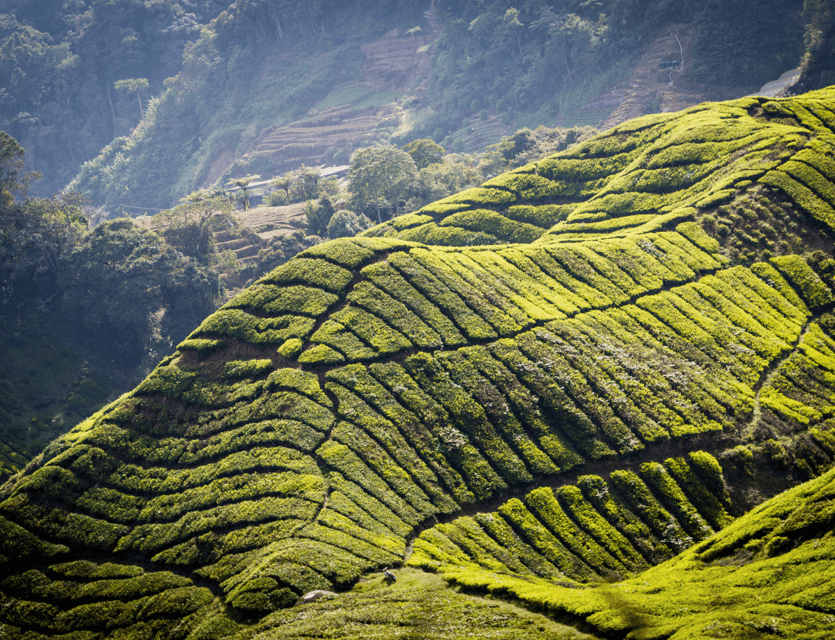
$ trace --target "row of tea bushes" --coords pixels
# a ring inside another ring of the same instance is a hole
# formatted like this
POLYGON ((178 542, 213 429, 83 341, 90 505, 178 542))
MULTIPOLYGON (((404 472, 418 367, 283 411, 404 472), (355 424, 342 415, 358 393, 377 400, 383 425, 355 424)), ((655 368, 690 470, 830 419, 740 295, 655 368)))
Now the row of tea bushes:
POLYGON ((724 484, 721 468, 714 457, 702 450, 660 463, 643 463, 638 473, 621 469, 612 473, 608 482, 597 476, 581 476, 575 485, 565 485, 555 489, 543 487, 531 491, 522 499, 512 498, 492 513, 459 518, 447 524, 439 524, 422 533, 414 542, 409 565, 444 573, 457 567, 479 567, 486 570, 547 578, 552 580, 591 581, 622 579, 668 559, 730 523, 732 506, 724 484))
MULTIPOLYGON (((215 583, 232 607, 254 614, 285 605, 306 589, 348 584, 372 568, 399 562, 409 532, 434 514, 454 512, 458 502, 488 497, 504 489, 563 472, 587 460, 651 446, 654 442, 719 428, 748 418, 754 401, 753 384, 770 364, 790 352, 789 364, 809 351, 795 348, 814 306, 827 301, 827 290, 805 263, 777 261, 753 271, 735 267, 604 310, 572 313, 572 317, 480 345, 408 355, 403 361, 335 367, 320 375, 283 367, 270 358, 236 359, 203 371, 164 364, 76 447, 30 478, 28 488, 5 503, 4 514, 29 508, 29 530, 73 549, 94 548, 141 554, 155 564, 175 568, 215 583), (691 361, 684 367, 672 354, 687 343, 691 361), (142 424, 158 425, 141 436, 142 424), (48 488, 61 485, 60 496, 48 488)), ((525 502, 513 501, 497 512, 505 523, 470 521, 468 539, 481 539, 466 551, 494 565, 539 567, 537 575, 562 575, 585 580, 627 574, 682 550, 728 520, 726 510, 698 480, 701 467, 668 460, 665 466, 645 465, 639 473, 615 472, 609 489, 585 496, 596 512, 584 514, 570 488, 534 491, 525 502), (589 538, 586 526, 606 527, 618 533, 589 538), (518 549, 515 561, 497 549, 518 549)), ((616 260, 634 259, 634 248, 618 241, 616 260)), ((811 374, 820 361, 806 356, 797 366, 811 374)), ((448 526, 429 535, 464 540, 448 526)), ((831 349, 812 326, 804 335, 831 349)), ((594 479, 584 479, 575 490, 594 485, 594 479)), ((769 393, 759 392, 764 405, 771 406, 769 393)), ((635 275, 651 281, 651 270, 635 275)), ((444 554, 459 560, 464 551, 444 554)))
MULTIPOLYGON (((114 634, 179 637, 199 628, 203 637, 229 637, 241 621, 269 616, 309 589, 346 589, 371 571, 402 562, 413 533, 477 501, 503 498, 501 509, 428 528, 413 557, 441 564, 462 583, 505 589, 514 572, 538 590, 536 604, 553 602, 541 580, 592 581, 636 572, 670 557, 729 521, 716 460, 690 450, 706 447, 735 461, 734 474, 755 473, 754 461, 814 476, 831 464, 832 298, 827 260, 784 255, 729 266, 724 246, 699 226, 699 217, 770 174, 788 176, 827 206, 830 198, 817 176, 825 177, 831 155, 823 97, 812 97, 802 112, 792 100, 780 102, 789 115, 759 99, 641 119, 363 237, 317 245, 271 273, 212 315, 136 389, 49 446, 30 468, 0 489, 0 624, 14 633, 93 635, 82 608, 114 634), (485 239, 530 243, 466 249, 423 245, 403 239, 422 225, 425 240, 476 244, 485 239), (88 561, 90 571, 70 580, 61 567, 88 561), (621 465, 620 455, 642 460, 673 456, 662 464, 621 465), (589 475, 589 465, 619 470, 605 479, 589 475), (582 476, 575 486, 558 486, 569 471, 582 476), (713 163, 709 174, 690 160, 713 163), (716 151, 732 153, 720 167, 716 151)), ((801 223, 807 192, 786 190, 780 204, 801 223)))
POLYGON ((827 314, 818 322, 812 323, 805 334, 799 348, 792 353, 770 379, 768 386, 761 390, 760 398, 762 406, 773 413, 772 420, 782 421, 788 427, 792 423, 805 426, 829 423, 835 410, 827 385, 835 371, 835 344, 827 327, 831 325, 833 319, 831 314, 827 314))
MULTIPOLYGON (((108 563, 101 564, 80 560, 50 566, 5 578, 2 583, 4 615, 3 631, 6 637, 23 637, 23 629, 27 630, 27 637, 38 638, 60 635, 75 639, 99 637, 103 634, 120 633, 127 637, 148 637, 171 633, 171 619, 183 620, 185 630, 197 622, 198 613, 211 603, 214 597, 210 590, 196 585, 189 578, 166 571, 146 570, 136 565, 108 563)), ((186 633, 175 632, 167 637, 184 638, 186 633)))
POLYGON ((767 98, 746 98, 733 103, 701 105, 670 117, 645 117, 585 141, 560 154, 495 177, 483 185, 429 205, 418 212, 375 228, 369 233, 436 245, 460 245, 579 240, 645 232, 658 228, 659 223, 691 216, 694 208, 708 209, 734 197, 736 192, 760 181, 785 193, 805 211, 832 227, 835 222, 835 200, 831 187, 835 172, 824 137, 832 137, 833 115, 824 99, 775 101, 767 98))
POLYGON ((624 637, 631 633, 649 637, 704 637, 705 633, 734 637, 792 637, 827 640, 835 627, 835 606, 831 597, 835 583, 831 568, 835 555, 835 543, 831 534, 835 471, 831 471, 818 478, 780 494, 679 555, 632 578, 610 585, 584 585, 506 571, 482 564, 445 565, 443 578, 471 592, 482 591, 507 596, 532 608, 577 624, 606 637, 624 637))
MULTIPOLYGON (((369 279, 356 285, 347 296, 348 305, 329 317, 310 337, 310 346, 299 358, 306 365, 373 360, 413 348, 429 349, 455 345, 463 340, 482 340, 513 335, 535 324, 572 315, 582 310, 617 305, 672 284, 687 282, 695 273, 716 270, 721 263, 682 234, 661 233, 637 240, 627 240, 568 247, 511 249, 495 251, 438 252, 419 249, 389 255, 385 262, 374 263, 360 273, 369 279)), ((211 327, 203 326, 195 335, 213 335, 211 327)))
POLYGON ((336 242, 332 250, 337 255, 353 247, 369 265, 361 270, 358 278, 348 278, 351 272, 327 259, 326 249, 283 266, 270 276, 279 286, 264 279, 209 318, 181 346, 183 351, 195 352, 200 358, 214 357, 241 344, 263 350, 268 344, 279 344, 279 354, 292 360, 309 344, 298 360, 307 365, 331 364, 380 358, 414 348, 434 348, 510 335, 539 322, 565 317, 581 310, 611 306, 672 284, 686 282, 696 273, 715 270, 721 265, 711 253, 718 247, 692 226, 679 233, 661 232, 641 239, 593 243, 586 246, 542 248, 509 248, 501 251, 437 252, 416 247, 404 252, 402 243, 387 240, 357 239, 336 242), (320 269, 326 273, 317 284, 311 275, 320 269), (361 246, 374 242, 377 254, 361 246))

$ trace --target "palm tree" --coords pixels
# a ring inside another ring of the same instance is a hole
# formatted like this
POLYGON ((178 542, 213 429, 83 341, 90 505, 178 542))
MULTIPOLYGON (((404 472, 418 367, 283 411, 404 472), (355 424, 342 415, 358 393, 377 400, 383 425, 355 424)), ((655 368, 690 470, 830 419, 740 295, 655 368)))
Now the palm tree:
POLYGON ((254 181, 259 179, 260 175, 251 174, 243 177, 230 179, 227 183, 227 186, 231 188, 236 186, 241 189, 243 195, 241 200, 245 211, 249 208, 249 201, 248 186, 254 181))
POLYGON ((270 182, 270 185, 285 192, 285 198, 286 204, 289 204, 289 190, 295 178, 295 177, 292 173, 288 173, 276 178, 270 182))

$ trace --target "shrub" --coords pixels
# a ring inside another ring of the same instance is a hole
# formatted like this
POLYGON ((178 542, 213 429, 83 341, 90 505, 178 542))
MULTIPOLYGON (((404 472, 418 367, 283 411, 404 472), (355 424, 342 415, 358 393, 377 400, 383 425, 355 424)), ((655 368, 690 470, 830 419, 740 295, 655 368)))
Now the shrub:
POLYGON ((373 226, 371 222, 364 214, 358 214, 348 210, 340 209, 333 214, 328 222, 326 231, 328 238, 335 239, 335 238, 352 237, 373 226))
POLYGON ((230 361, 225 363, 222 375, 223 378, 228 380, 244 378, 253 378, 260 377, 267 373, 273 369, 273 364, 271 360, 265 359, 258 360, 238 361, 230 361))

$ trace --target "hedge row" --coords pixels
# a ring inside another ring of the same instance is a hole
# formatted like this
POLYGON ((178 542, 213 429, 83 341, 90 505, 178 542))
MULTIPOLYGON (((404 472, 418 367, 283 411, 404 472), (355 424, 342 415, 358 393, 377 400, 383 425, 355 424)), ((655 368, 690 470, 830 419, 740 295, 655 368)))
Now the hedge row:
POLYGON ((556 574, 577 581, 624 578, 672 556, 729 523, 727 508, 731 508, 718 462, 706 452, 696 452, 685 457, 641 465, 640 475, 622 470, 613 472, 608 483, 598 476, 582 476, 576 485, 564 485, 555 490, 543 487, 531 491, 522 500, 512 498, 492 513, 459 518, 448 524, 434 526, 422 534, 415 542, 410 565, 447 573, 459 567, 474 566, 488 571, 507 572, 553 579, 556 574))
POLYGON ((436 252, 420 249, 389 255, 386 262, 376 262, 361 272, 367 280, 357 283, 347 295, 348 306, 331 315, 309 339, 309 345, 299 358, 303 364, 322 365, 381 358, 416 347, 434 349, 468 340, 482 340, 514 335, 536 323, 562 318, 579 310, 616 305, 672 284, 688 282, 695 273, 718 269, 720 261, 680 234, 664 232, 640 238, 575 246, 485 251, 436 252))

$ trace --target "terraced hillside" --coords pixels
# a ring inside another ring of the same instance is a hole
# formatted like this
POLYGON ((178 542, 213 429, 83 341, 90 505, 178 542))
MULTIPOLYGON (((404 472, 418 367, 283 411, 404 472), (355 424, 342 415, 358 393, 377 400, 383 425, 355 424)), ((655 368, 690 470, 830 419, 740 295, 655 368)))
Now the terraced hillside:
POLYGON ((276 174, 297 168, 305 162, 327 164, 336 150, 343 150, 342 159, 347 160, 350 154, 345 152, 362 145, 370 145, 387 139, 399 123, 396 108, 387 104, 394 101, 394 94, 379 97, 386 104, 357 109, 350 104, 338 105, 322 111, 314 117, 269 128, 262 132, 245 158, 246 162, 255 162, 265 158, 275 164, 273 170, 276 174))
POLYGON ((497 612, 475 594, 446 592, 430 571, 469 590, 511 595, 520 603, 600 637, 654 637, 760 637, 777 629, 801 638, 835 629, 832 576, 832 463, 835 458, 835 379, 833 223, 835 216, 835 89, 789 100, 747 99, 634 120, 561 153, 372 229, 365 236, 317 245, 263 278, 203 322, 141 385, 60 439, 0 490, 0 629, 9 637, 271 638, 301 636, 412 637, 416 634, 551 637, 574 633, 513 608, 497 612), (414 590, 386 586, 369 574, 406 563, 402 577, 414 590), (316 589, 345 593, 352 592, 285 612, 301 595, 316 589), (741 517, 758 504, 809 479, 810 483, 741 517))
POLYGON ((426 48, 436 36, 441 27, 434 12, 426 13, 427 29, 408 34, 401 29, 394 29, 359 47, 365 63, 362 67, 361 77, 337 84, 300 119, 264 127, 259 125, 257 135, 239 159, 231 154, 205 177, 207 184, 219 179, 222 174, 229 178, 235 173, 236 165, 262 167, 258 172, 277 175, 293 170, 304 164, 311 166, 331 164, 336 161, 347 162, 353 149, 386 142, 402 123, 405 111, 397 101, 406 94, 406 89, 416 81, 416 76, 429 74, 430 62, 426 48))

